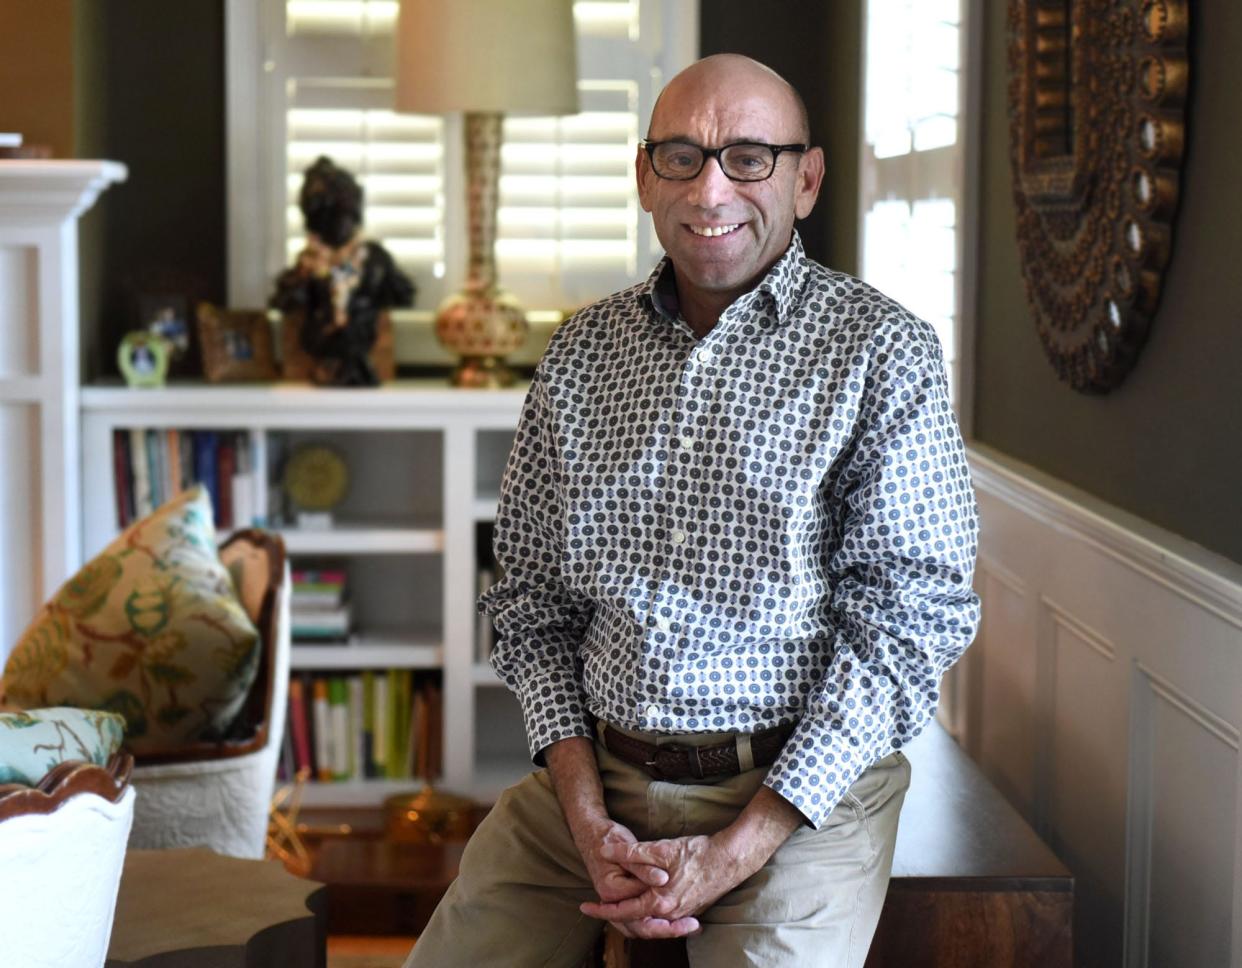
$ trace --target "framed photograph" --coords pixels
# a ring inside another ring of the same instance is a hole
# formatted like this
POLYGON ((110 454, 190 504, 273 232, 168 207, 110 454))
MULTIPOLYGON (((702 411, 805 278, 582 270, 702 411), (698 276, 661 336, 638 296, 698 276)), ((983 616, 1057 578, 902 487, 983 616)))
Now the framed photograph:
POLYGON ((123 281, 127 304, 125 329, 146 331, 158 336, 166 342, 168 350, 168 375, 170 379, 202 375, 202 363, 194 314, 195 305, 209 296, 203 279, 196 274, 158 266, 146 266, 129 274, 123 281))
POLYGON ((273 347, 270 323, 265 310, 226 310, 206 302, 198 303, 196 311, 199 338, 202 349, 205 377, 210 382, 273 381, 277 375, 273 354, 273 347))
POLYGON ((169 363, 169 346, 163 338, 144 330, 136 330, 125 335, 118 348, 117 364, 130 387, 158 387, 164 385, 169 363))
POLYGON ((191 323, 189 299, 183 294, 146 293, 138 295, 140 327, 168 342, 170 361, 181 361, 189 351, 191 323))

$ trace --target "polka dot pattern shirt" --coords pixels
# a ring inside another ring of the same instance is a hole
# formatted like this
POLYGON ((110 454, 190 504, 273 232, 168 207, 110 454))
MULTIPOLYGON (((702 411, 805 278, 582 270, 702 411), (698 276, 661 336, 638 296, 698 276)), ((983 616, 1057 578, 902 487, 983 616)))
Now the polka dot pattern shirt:
POLYGON ((652 732, 754 731, 797 720, 797 726, 764 782, 818 827, 864 769, 917 735, 935 712, 940 678, 975 636, 980 606, 971 586, 977 543, 976 505, 937 337, 932 327, 863 282, 808 260, 797 235, 757 288, 733 303, 701 341, 678 316, 672 266, 662 261, 648 281, 590 306, 558 328, 535 373, 502 483, 494 550, 506 576, 479 600, 498 630, 491 665, 520 700, 535 763, 548 745, 569 737, 592 737, 591 717, 652 732))

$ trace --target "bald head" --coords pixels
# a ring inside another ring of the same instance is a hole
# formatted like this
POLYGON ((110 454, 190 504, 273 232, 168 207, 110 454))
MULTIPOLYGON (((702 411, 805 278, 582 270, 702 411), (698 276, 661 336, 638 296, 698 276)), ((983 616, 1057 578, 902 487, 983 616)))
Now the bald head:
POLYGON ((649 140, 657 140, 679 132, 672 130, 687 106, 734 93, 764 99, 777 114, 777 121, 792 142, 810 143, 809 119, 803 99, 787 81, 766 65, 740 54, 724 53, 703 58, 677 74, 662 90, 655 104, 647 136, 649 140))

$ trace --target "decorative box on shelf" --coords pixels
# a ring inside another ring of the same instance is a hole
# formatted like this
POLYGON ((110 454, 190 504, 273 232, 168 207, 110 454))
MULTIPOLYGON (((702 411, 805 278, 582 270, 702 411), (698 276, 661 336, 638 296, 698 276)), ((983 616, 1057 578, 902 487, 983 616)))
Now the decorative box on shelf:
MULTIPOLYGON (((259 523, 283 535, 295 569, 330 561, 348 581, 348 617, 339 635, 295 644, 291 663, 296 675, 331 678, 396 670, 436 682, 441 698, 442 774, 436 782, 446 790, 488 800, 530 768, 517 703, 480 660, 475 604, 481 567, 478 528, 494 516, 501 476, 525 394, 524 388, 501 391, 458 390, 430 380, 397 382, 374 390, 317 389, 306 385, 174 385, 157 389, 85 387, 81 395, 83 458, 83 552, 93 554, 115 536, 134 497, 136 466, 146 476, 145 486, 169 491, 204 473, 214 475, 220 531, 259 523), (290 453, 309 443, 332 447, 348 469, 348 490, 332 511, 330 527, 301 528, 281 486, 281 468, 290 453), (230 442, 234 452, 223 461, 197 466, 191 454, 197 435, 209 433, 230 442), (135 463, 133 445, 140 443, 142 459, 135 463)), ((420 780, 384 778, 311 783, 306 803, 324 806, 377 806, 390 794, 418 787, 420 780)))

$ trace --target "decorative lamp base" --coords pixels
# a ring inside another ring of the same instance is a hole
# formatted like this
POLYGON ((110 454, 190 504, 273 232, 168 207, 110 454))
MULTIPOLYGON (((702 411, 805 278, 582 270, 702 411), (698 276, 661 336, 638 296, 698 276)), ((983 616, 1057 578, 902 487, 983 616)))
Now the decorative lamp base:
POLYGON ((453 384, 460 387, 493 388, 510 386, 514 381, 513 373, 503 362, 503 357, 518 350, 525 340, 528 330, 524 312, 516 300, 508 293, 495 287, 483 288, 467 287, 464 291, 448 298, 441 304, 436 317, 436 332, 440 343, 449 352, 463 358, 450 379, 453 384))
POLYGON ((455 387, 475 389, 503 389, 513 386, 516 381, 516 372, 502 360, 493 356, 484 357, 463 357, 450 375, 450 383, 455 387))

